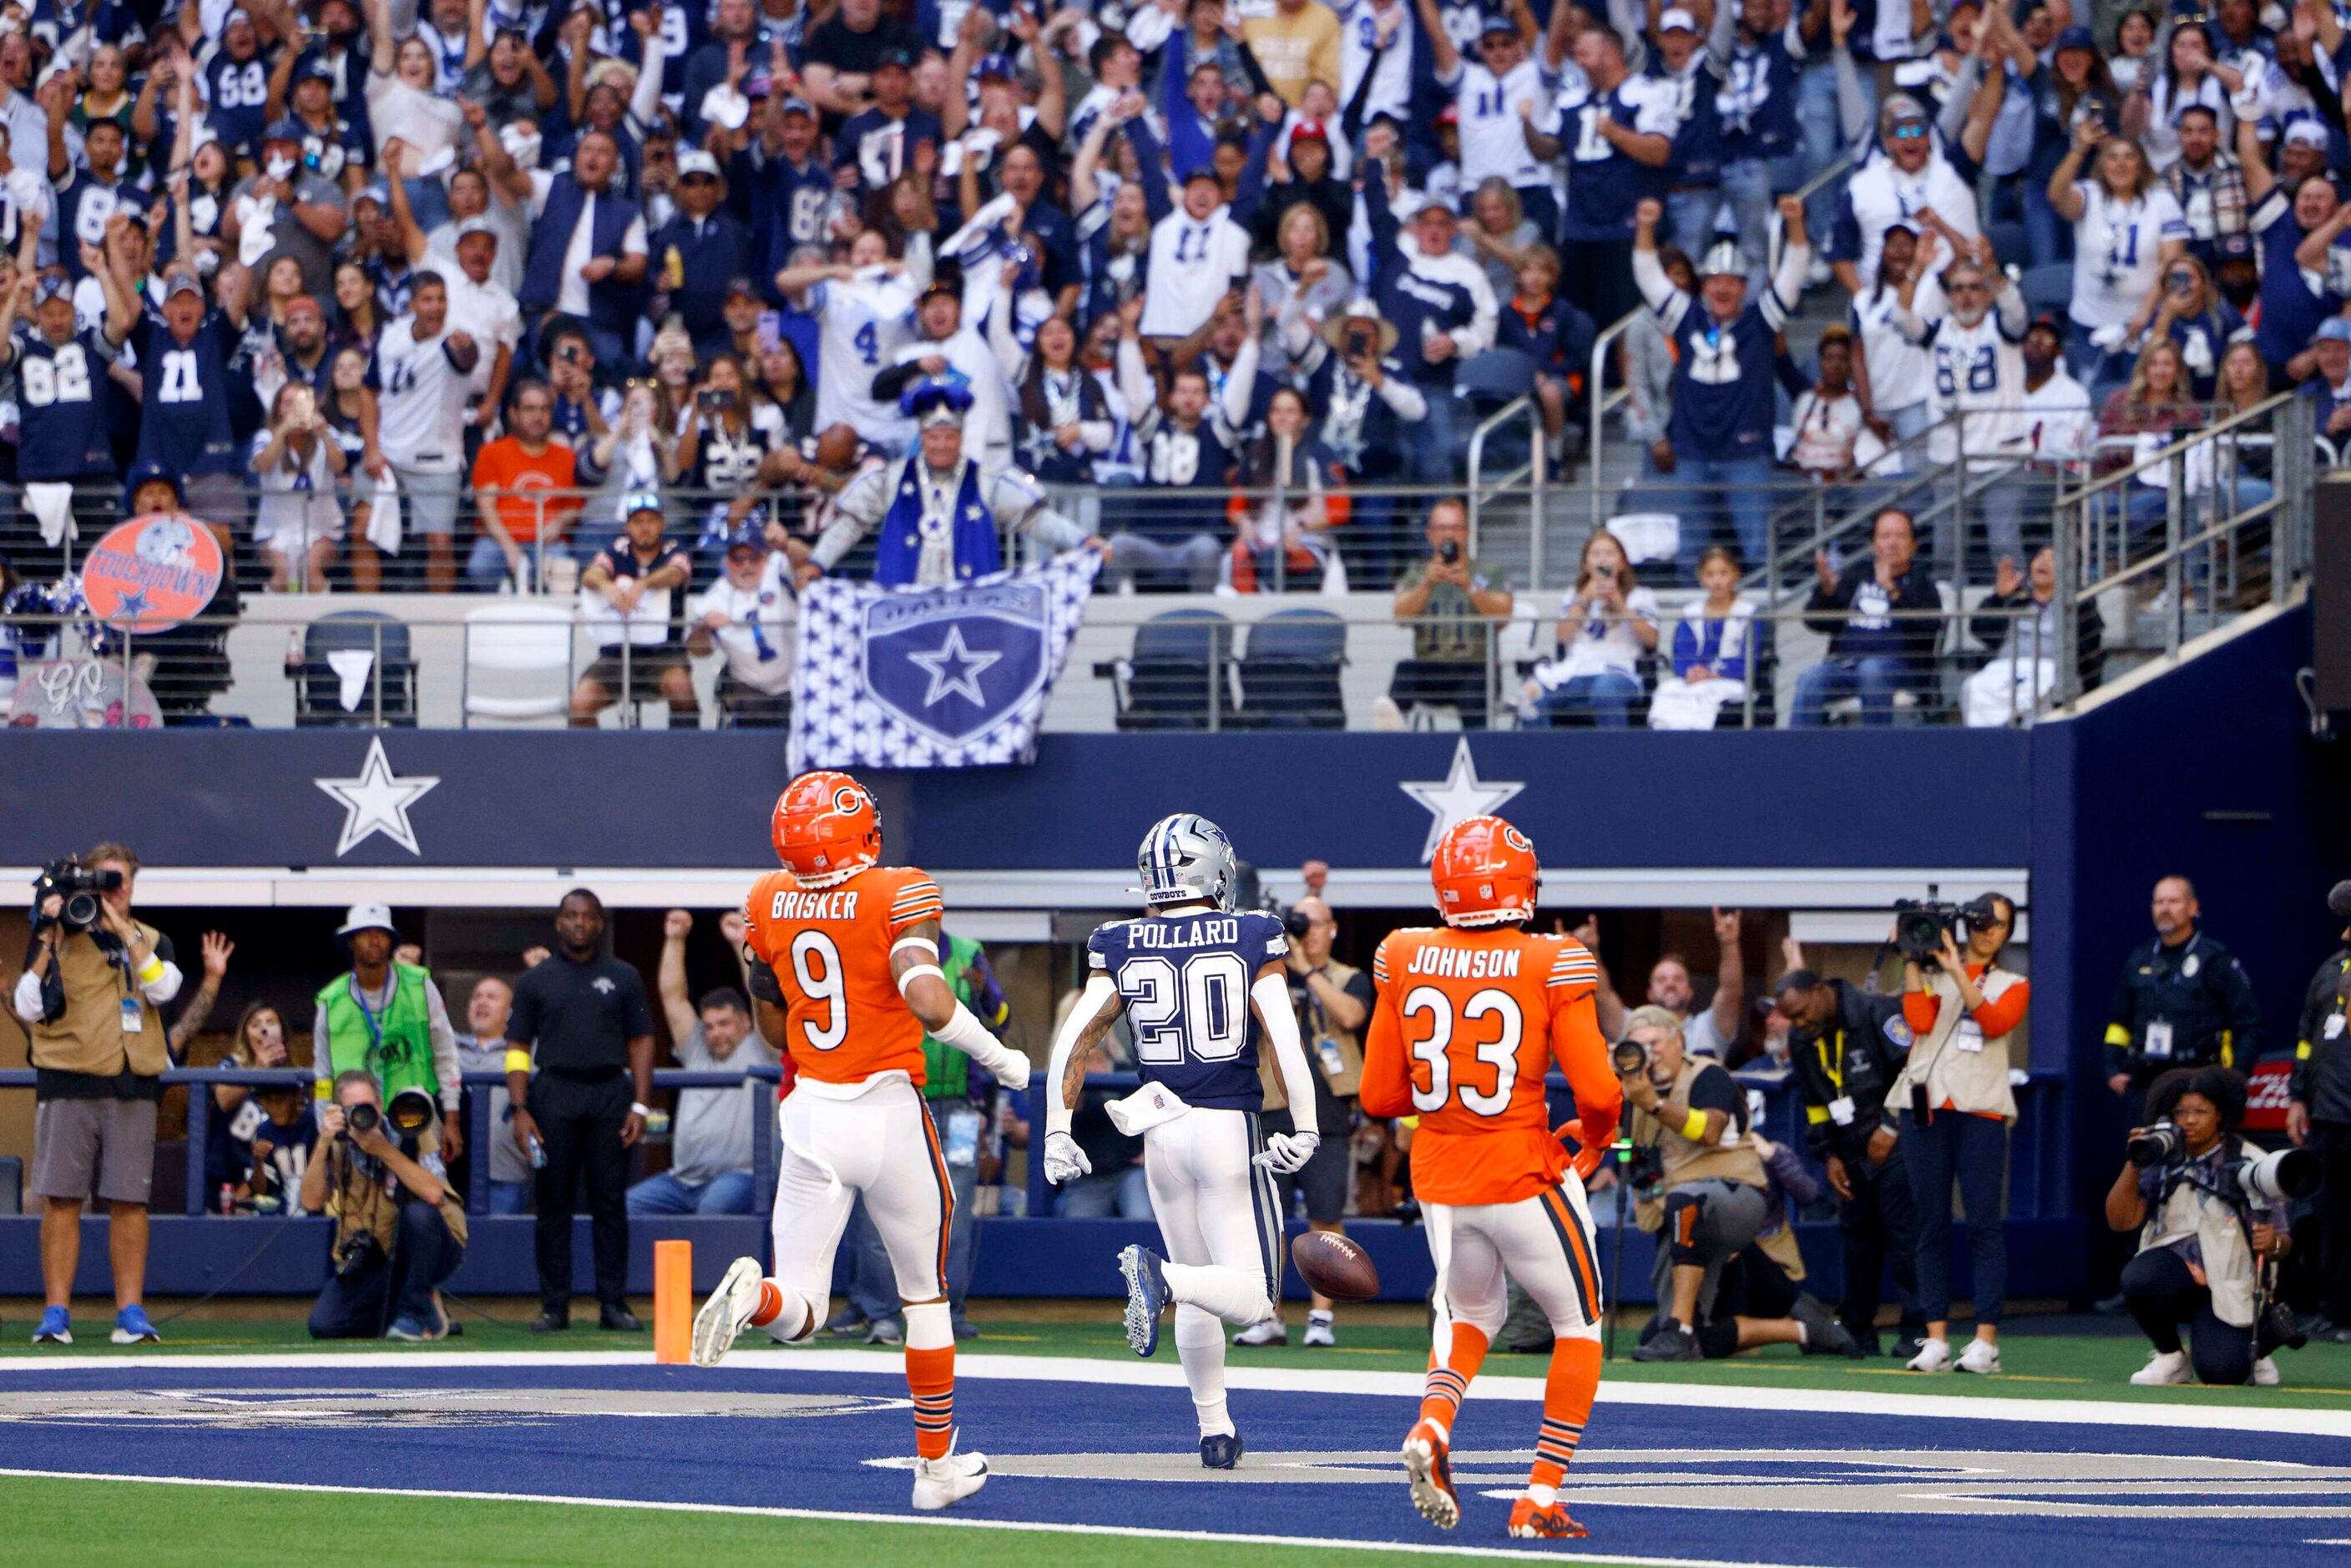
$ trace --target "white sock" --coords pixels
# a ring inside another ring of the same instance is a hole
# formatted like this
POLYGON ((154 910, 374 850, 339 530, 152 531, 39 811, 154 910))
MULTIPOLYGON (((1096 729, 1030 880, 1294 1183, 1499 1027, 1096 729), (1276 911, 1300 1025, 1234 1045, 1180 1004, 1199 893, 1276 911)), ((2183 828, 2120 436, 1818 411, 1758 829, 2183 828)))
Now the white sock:
POLYGON ((1272 1315, 1262 1272, 1240 1267, 1211 1265, 1189 1266, 1168 1262, 1161 1266, 1171 1295, 1176 1302, 1194 1306, 1238 1326, 1249 1326, 1272 1315))
POLYGON ((1798 1329, 1798 1342, 1801 1346, 1809 1344, 1809 1328, 1802 1321, 1799 1320, 1795 1322, 1798 1329))
MULTIPOLYGON (((1225 1330, 1219 1317, 1197 1305, 1179 1304, 1175 1312, 1174 1339, 1195 1406, 1201 1436, 1229 1435, 1236 1431, 1228 1409, 1225 1383, 1225 1330)), ((1242 1272, 1237 1270, 1203 1271, 1242 1272)))
POLYGON ((949 1348, 955 1344, 950 1309, 946 1301, 907 1305, 903 1308, 904 1349, 927 1350, 949 1348))
POLYGON ((1530 1483, 1526 1490, 1526 1495, 1536 1503, 1538 1508, 1548 1508, 1557 1501, 1557 1490, 1550 1486, 1530 1483))

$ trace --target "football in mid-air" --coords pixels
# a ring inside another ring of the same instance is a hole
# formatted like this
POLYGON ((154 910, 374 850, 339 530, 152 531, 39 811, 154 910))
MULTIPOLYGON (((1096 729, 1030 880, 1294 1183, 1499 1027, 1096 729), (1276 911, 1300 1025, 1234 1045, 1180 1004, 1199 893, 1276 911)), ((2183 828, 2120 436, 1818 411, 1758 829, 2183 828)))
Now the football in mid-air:
POLYGON ((1336 1233, 1308 1230, 1296 1237, 1290 1246, 1290 1256, 1300 1274, 1312 1290, 1334 1301, 1352 1301, 1372 1299, 1380 1291, 1378 1273, 1367 1254, 1354 1242, 1336 1233))

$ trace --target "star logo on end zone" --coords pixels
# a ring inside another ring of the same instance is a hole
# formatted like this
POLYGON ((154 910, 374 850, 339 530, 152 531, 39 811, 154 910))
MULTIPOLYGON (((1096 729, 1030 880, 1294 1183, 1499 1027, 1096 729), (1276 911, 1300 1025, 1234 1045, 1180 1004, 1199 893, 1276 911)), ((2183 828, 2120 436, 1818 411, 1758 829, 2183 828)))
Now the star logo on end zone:
POLYGON ((1398 787, 1432 813, 1432 821, 1420 858, 1421 863, 1429 863, 1447 830, 1469 818, 1495 811, 1523 790, 1524 782, 1480 780, 1467 737, 1458 740, 1447 778, 1439 781, 1401 782, 1398 787))

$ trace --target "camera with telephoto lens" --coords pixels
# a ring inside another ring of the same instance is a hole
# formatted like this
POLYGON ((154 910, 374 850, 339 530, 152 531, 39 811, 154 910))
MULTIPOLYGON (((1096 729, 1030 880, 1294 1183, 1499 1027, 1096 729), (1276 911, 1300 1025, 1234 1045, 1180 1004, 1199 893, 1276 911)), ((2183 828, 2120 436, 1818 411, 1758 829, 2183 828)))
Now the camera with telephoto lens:
POLYGON ((348 1134, 359 1134, 372 1132, 381 1124, 382 1118, 381 1110, 371 1103, 361 1102, 347 1107, 345 1111, 345 1124, 348 1134))
POLYGON ((86 933, 98 926, 102 915, 101 895, 122 887, 122 873, 117 869, 97 870, 81 866, 77 859, 70 857, 44 867, 34 880, 33 926, 37 930, 54 921, 70 932, 86 933), (62 908, 56 917, 44 916, 40 908, 52 895, 62 897, 62 908))
POLYGON ((1644 1040, 1628 1037, 1615 1042, 1610 1050, 1614 1071, 1620 1076, 1633 1076, 1646 1073, 1653 1059, 1651 1049, 1644 1040))
POLYGON ((2154 1169, 2182 1163, 2186 1155, 2186 1140, 2179 1128, 2168 1118, 2155 1123, 2129 1139, 2126 1146, 2129 1162, 2142 1169, 2154 1169))

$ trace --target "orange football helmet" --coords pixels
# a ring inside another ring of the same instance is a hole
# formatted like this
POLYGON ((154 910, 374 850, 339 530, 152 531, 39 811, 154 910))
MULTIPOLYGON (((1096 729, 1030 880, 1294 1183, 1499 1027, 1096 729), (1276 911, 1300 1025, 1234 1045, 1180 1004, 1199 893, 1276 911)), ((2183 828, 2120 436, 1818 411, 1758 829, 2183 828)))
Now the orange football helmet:
POLYGON ((1541 874, 1531 839, 1497 816, 1482 815, 1465 819, 1445 831, 1431 861, 1431 877, 1437 909, 1448 925, 1473 927, 1532 919, 1541 874))
POLYGON ((771 825, 772 841, 780 862, 802 887, 820 888, 836 884, 856 872, 878 862, 882 851, 882 829, 877 804, 865 788, 845 772, 820 770, 801 775, 786 787, 774 810, 771 825))

